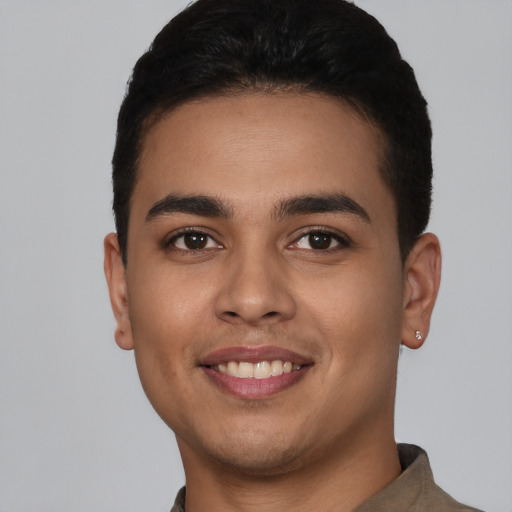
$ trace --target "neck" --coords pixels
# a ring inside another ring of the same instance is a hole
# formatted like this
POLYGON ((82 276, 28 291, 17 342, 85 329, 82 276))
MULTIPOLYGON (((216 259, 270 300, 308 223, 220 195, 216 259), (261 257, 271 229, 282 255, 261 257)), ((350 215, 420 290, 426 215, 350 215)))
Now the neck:
POLYGON ((345 512, 351 511, 387 485, 399 475, 401 470, 396 445, 391 431, 389 435, 377 434, 362 446, 354 438, 340 450, 330 446, 320 456, 304 458, 300 463, 276 473, 257 474, 231 467, 225 464, 198 456, 186 443, 178 439, 185 469, 187 490, 186 511, 191 512, 206 510, 228 512, 234 511, 243 512, 275 512, 290 508, 298 512, 314 510, 345 512))

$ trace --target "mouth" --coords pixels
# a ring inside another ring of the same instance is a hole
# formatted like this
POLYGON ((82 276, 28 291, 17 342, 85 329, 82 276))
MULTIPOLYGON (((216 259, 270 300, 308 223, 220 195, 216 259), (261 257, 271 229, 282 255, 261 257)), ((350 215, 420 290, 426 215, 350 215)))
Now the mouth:
POLYGON ((200 366, 213 384, 225 391, 240 398, 249 399, 259 399, 268 397, 280 392, 299 382, 313 365, 313 362, 304 357, 287 350, 274 347, 243 347, 223 349, 215 352, 206 357, 200 366))
POLYGON ((290 361, 272 360, 274 361, 261 361, 257 363, 230 361, 226 364, 223 363, 213 366, 213 369, 223 374, 238 378, 246 379, 250 378, 259 379, 278 377, 286 373, 290 373, 293 371, 298 371, 304 366, 297 364, 295 364, 290 361))

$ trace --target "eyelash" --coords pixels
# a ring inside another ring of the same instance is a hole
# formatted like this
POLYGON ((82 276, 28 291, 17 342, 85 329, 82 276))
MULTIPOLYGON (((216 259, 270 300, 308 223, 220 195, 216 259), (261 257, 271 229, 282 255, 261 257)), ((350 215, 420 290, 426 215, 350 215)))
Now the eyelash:
MULTIPOLYGON (((167 249, 182 253, 196 254, 216 248, 223 248, 223 245, 216 241, 214 237, 206 231, 200 228, 188 227, 182 229, 166 240, 163 245, 167 249), (208 247, 193 249, 186 249, 175 246, 178 240, 185 237, 187 234, 205 237, 209 239, 206 243, 216 242, 217 247, 208 247)), ((331 238, 329 245, 334 241, 338 244, 334 247, 320 248, 316 248, 311 247, 310 249, 296 248, 299 250, 318 253, 333 252, 350 247, 352 242, 347 236, 341 233, 321 227, 312 227, 300 233, 288 247, 289 249, 302 240, 313 235, 319 235, 331 238)))
POLYGON ((352 243, 349 237, 339 232, 320 227, 312 227, 302 233, 294 240, 290 246, 297 244, 304 238, 314 235, 319 235, 329 237, 339 244, 334 247, 330 247, 323 249, 317 249, 313 248, 307 249, 298 249, 301 250, 322 253, 329 252, 333 252, 348 248, 350 247, 352 243))
POLYGON ((180 230, 165 241, 163 245, 167 250, 171 250, 182 253, 196 254, 213 249, 210 248, 187 249, 176 247, 176 243, 179 239, 183 238, 187 235, 196 235, 206 237, 209 239, 207 243, 214 241, 218 248, 222 248, 222 245, 216 241, 216 239, 208 232, 201 228, 188 227, 180 230))

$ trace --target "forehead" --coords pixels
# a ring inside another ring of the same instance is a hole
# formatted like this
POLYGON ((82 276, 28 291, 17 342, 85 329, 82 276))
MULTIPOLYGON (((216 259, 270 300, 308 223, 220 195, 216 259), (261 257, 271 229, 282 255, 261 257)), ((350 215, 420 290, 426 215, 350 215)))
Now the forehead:
POLYGON ((376 194, 394 210, 393 201, 379 171, 383 157, 383 138, 378 128, 365 120, 351 108, 334 99, 315 94, 276 93, 272 94, 253 94, 205 99, 187 103, 170 112, 149 129, 143 143, 132 207, 133 214, 141 203, 146 207, 168 194, 214 195, 223 199, 242 210, 273 204, 279 199, 303 194, 342 193, 357 196, 357 200, 369 204, 374 203, 376 194))

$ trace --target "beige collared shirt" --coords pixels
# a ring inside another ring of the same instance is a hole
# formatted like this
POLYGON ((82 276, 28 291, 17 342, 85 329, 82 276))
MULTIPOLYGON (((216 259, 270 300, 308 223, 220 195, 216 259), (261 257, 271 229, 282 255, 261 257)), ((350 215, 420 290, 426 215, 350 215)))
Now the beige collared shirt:
MULTIPOLYGON (((452 498, 439 487, 435 483, 426 452, 414 445, 399 444, 398 448, 402 470, 401 475, 390 484, 353 511, 356 512, 479 512, 478 510, 459 503, 452 498)), ((171 512, 185 512, 185 488, 182 488, 179 492, 171 512)))

